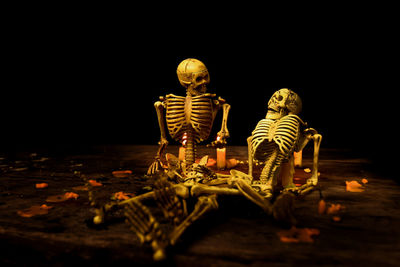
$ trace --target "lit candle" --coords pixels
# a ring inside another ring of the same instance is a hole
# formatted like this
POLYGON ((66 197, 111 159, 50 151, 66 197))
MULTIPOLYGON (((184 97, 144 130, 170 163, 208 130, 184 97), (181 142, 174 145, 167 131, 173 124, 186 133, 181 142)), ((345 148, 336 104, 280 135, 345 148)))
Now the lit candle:
POLYGON ((226 165, 226 148, 217 148, 217 168, 220 169, 225 169, 226 165))
POLYGON ((185 148, 187 141, 187 134, 185 131, 182 137, 182 145, 179 149, 179 154, 178 158, 180 161, 184 161, 185 159, 186 146, 185 148))
POLYGON ((300 167, 301 169, 302 165, 302 150, 298 152, 294 152, 294 163, 295 167, 300 167))
POLYGON ((185 152, 186 148, 182 146, 180 146, 179 149, 179 157, 178 157, 180 161, 184 161, 185 157, 185 152))

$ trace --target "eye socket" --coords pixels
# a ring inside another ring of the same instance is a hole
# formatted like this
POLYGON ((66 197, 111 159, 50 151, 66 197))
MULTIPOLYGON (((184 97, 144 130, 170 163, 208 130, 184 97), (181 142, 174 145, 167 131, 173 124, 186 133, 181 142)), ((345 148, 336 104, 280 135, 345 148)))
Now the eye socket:
POLYGON ((196 78, 196 82, 200 82, 203 78, 204 77, 199 76, 197 77, 196 78))
POLYGON ((282 101, 283 100, 283 96, 281 95, 279 95, 277 99, 278 101, 282 101))

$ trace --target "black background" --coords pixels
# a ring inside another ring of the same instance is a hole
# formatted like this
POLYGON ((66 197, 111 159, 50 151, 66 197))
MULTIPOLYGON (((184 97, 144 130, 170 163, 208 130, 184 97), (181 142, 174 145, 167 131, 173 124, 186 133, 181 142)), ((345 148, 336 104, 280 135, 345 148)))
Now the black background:
MULTIPOLYGON (((187 51, 186 46, 170 45, 177 49, 170 51, 165 38, 160 46, 156 41, 149 47, 139 38, 118 34, 92 36, 87 28, 69 32, 66 26, 62 31, 56 27, 41 32, 27 26, 23 32, 14 32, 10 46, 3 52, 6 57, 0 109, 2 118, 0 140, 1 150, 6 151, 43 149, 62 150, 86 149, 96 144, 157 144, 160 135, 155 110, 153 104, 159 96, 170 94, 185 95, 185 89, 179 84, 175 69, 182 60, 191 57, 202 60, 209 69, 211 81, 209 91, 223 97, 232 106, 228 122, 231 138, 227 141, 232 145, 246 145, 246 140, 260 119, 265 117, 268 100, 275 91, 281 88, 289 88, 299 94, 303 101, 303 110, 299 116, 323 135, 323 147, 350 149, 365 155, 377 162, 383 163, 389 158, 388 153, 395 151, 396 141, 394 114, 398 104, 396 92, 387 79, 393 74, 386 70, 386 61, 391 55, 384 49, 385 43, 365 29, 340 27, 341 31, 322 27, 309 35, 300 30, 270 38, 261 43, 247 36, 220 46, 211 53, 202 45, 187 51)), ((221 113, 214 123, 211 141, 220 127, 221 113)))

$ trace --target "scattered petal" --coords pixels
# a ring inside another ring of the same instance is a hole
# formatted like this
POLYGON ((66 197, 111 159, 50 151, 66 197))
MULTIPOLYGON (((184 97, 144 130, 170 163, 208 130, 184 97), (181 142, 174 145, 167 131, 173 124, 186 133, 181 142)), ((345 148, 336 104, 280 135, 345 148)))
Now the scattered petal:
POLYGON ((368 183, 368 180, 364 178, 360 181, 364 184, 368 183))
POLYGON ((305 167, 304 172, 309 173, 311 172, 311 169, 310 168, 306 168, 305 167))
POLYGON ((40 206, 39 205, 35 205, 29 208, 22 210, 17 211, 18 215, 22 216, 20 217, 24 217, 28 218, 37 215, 43 215, 48 213, 48 210, 52 208, 52 206, 48 206, 45 204, 44 204, 40 206))
POLYGON ((216 160, 213 158, 209 158, 206 166, 209 167, 214 166, 216 164, 216 160))
POLYGON ((341 221, 341 217, 337 216, 333 216, 332 219, 333 221, 337 222, 341 221))
POLYGON ((313 228, 297 228, 294 226, 289 230, 284 230, 277 233, 280 238, 281 242, 298 243, 300 242, 313 243, 314 241, 311 236, 320 234, 320 230, 313 228))
POLYGON ((90 180, 88 181, 90 185, 94 187, 98 186, 102 186, 104 184, 100 184, 102 183, 95 181, 97 180, 90 180))
POLYGON ((322 198, 319 202, 318 207, 318 214, 324 214, 326 209, 326 203, 322 198))
POLYGON ((74 199, 76 200, 79 196, 79 195, 73 192, 67 192, 64 194, 67 199, 75 198, 74 199))
POLYGON ((331 204, 329 208, 327 209, 326 213, 329 214, 335 214, 339 211, 345 207, 341 206, 341 204, 331 204))
POLYGON ((130 176, 131 174, 132 176, 132 171, 130 170, 121 170, 117 171, 113 171, 112 174, 115 178, 125 178, 130 176))
POLYGON ((230 169, 233 168, 238 165, 239 161, 237 159, 233 158, 226 160, 226 168, 230 169))
POLYGON ((125 193, 121 191, 122 192, 119 192, 115 193, 113 197, 115 198, 113 199, 122 200, 126 200, 131 198, 135 195, 130 193, 125 193))
POLYGON ((362 192, 365 190, 361 187, 363 186, 356 181, 345 181, 346 183, 346 191, 353 192, 362 192))
POLYGON ((80 196, 78 194, 71 192, 66 192, 65 194, 50 196, 45 200, 48 202, 53 202, 51 203, 59 202, 63 202, 67 200, 72 198, 76 199, 80 196))
POLYGON ((43 188, 47 188, 48 186, 48 184, 46 183, 38 183, 34 186, 38 189, 43 188))

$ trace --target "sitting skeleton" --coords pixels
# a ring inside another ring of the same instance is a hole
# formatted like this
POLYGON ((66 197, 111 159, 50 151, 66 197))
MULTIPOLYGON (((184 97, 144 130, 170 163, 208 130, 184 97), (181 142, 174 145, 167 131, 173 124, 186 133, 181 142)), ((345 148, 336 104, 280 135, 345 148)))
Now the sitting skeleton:
POLYGON ((268 111, 265 119, 260 120, 248 140, 249 168, 249 175, 252 175, 254 160, 265 162, 259 180, 253 180, 252 187, 256 189, 258 193, 262 195, 267 199, 271 199, 275 190, 279 176, 282 178, 282 184, 286 190, 300 194, 304 194, 312 190, 318 184, 318 155, 322 137, 314 128, 306 128, 306 125, 297 114, 301 111, 302 105, 300 97, 292 91, 287 89, 281 89, 274 93, 268 103, 268 111), (293 182, 294 166, 294 162, 293 151, 300 152, 310 140, 314 140, 313 169, 311 175, 306 184, 296 188, 293 182))
POLYGON ((203 63, 195 59, 186 59, 180 63, 177 69, 178 78, 182 86, 186 88, 186 97, 170 94, 165 97, 160 97, 160 101, 155 103, 161 135, 161 139, 159 143, 159 148, 154 161, 149 168, 147 174, 151 175, 158 174, 159 178, 155 184, 155 190, 126 201, 110 203, 96 209, 96 215, 93 220, 95 224, 104 222, 106 214, 119 207, 125 207, 127 220, 141 241, 149 241, 152 245, 155 252, 154 259, 160 259, 164 257, 164 249, 166 245, 175 243, 178 238, 190 224, 208 210, 217 208, 216 196, 215 192, 198 193, 194 190, 197 184, 207 184, 213 182, 224 183, 227 175, 217 175, 206 167, 208 156, 204 157, 198 164, 195 163, 196 153, 196 144, 207 139, 211 131, 214 119, 219 109, 223 108, 223 117, 221 129, 217 134, 219 138, 212 145, 224 145, 229 135, 227 127, 227 119, 230 107, 222 98, 215 99, 215 94, 206 93, 206 87, 210 80, 208 71, 203 63), (167 167, 165 171, 169 181, 162 178, 165 173, 161 171, 163 153, 168 144, 165 128, 165 122, 171 137, 177 141, 182 141, 184 135, 186 139, 186 148, 185 159, 183 163, 170 153, 166 154, 167 167), (176 227, 168 236, 159 229, 157 222, 149 210, 140 201, 148 198, 154 198, 164 212, 165 217, 172 219, 176 227), (197 204, 189 215, 186 208, 186 199, 190 196, 197 197, 197 204), (164 119, 164 109, 167 113, 164 119))
POLYGON ((171 137, 178 142, 182 142, 184 135, 186 139, 186 149, 184 162, 181 162, 181 175, 186 176, 190 173, 196 157, 196 144, 208 139, 210 134, 214 119, 219 109, 223 108, 223 116, 221 130, 217 133, 219 145, 224 144, 229 136, 229 132, 227 128, 227 121, 230 105, 225 103, 225 100, 220 97, 217 99, 215 94, 206 93, 210 79, 208 71, 205 65, 197 59, 190 58, 181 62, 178 66, 177 71, 177 75, 180 82, 186 89, 186 97, 169 94, 158 101, 154 104, 156 109, 161 134, 161 138, 159 142, 159 148, 154 161, 149 168, 147 174, 152 175, 160 171, 162 155, 168 144, 165 126, 165 122, 171 137), (164 120, 164 111, 166 111, 166 115, 164 120))

